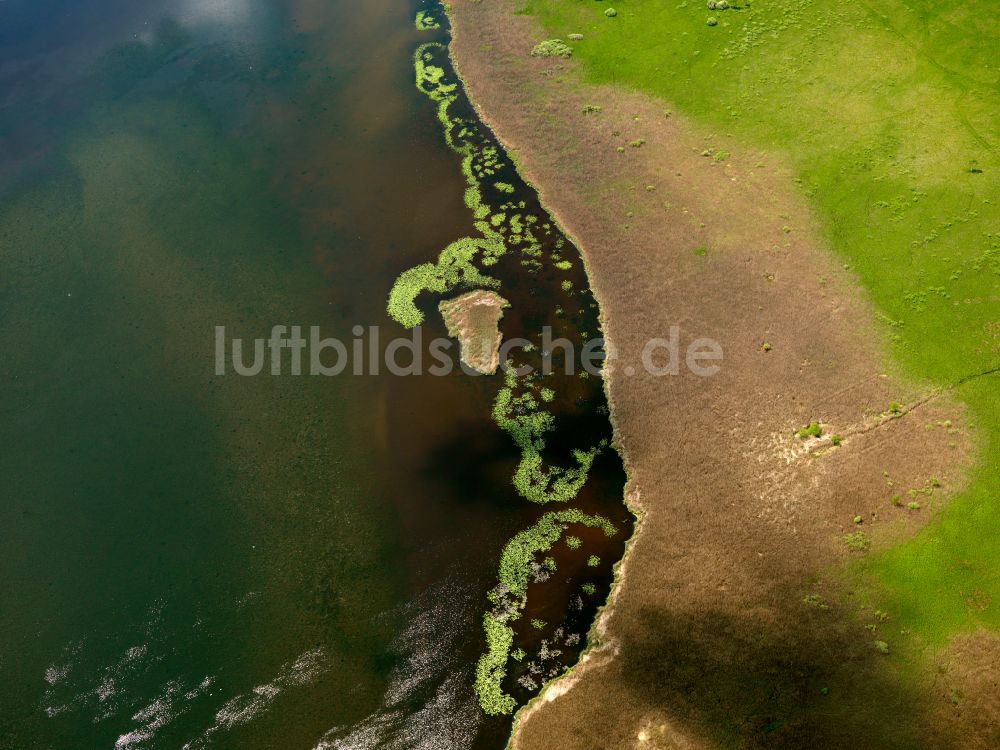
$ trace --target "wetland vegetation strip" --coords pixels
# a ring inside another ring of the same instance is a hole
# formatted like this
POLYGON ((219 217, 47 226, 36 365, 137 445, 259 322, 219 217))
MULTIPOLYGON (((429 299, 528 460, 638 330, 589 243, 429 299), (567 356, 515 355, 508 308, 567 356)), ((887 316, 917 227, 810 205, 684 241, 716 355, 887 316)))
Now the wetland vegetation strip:
MULTIPOLYGON (((450 243, 435 259, 401 272, 388 297, 387 312, 403 326, 419 326, 438 305, 444 315, 469 294, 491 294, 507 304, 500 328, 501 338, 524 340, 525 345, 510 350, 503 375, 497 375, 492 418, 521 454, 509 481, 520 500, 540 506, 559 505, 566 509, 542 514, 531 528, 515 536, 501 555, 497 585, 487 593, 483 623, 486 651, 477 665, 475 687, 486 714, 508 714, 574 661, 584 647, 594 612, 609 590, 611 565, 620 558, 634 521, 623 503, 624 470, 611 442, 612 434, 603 381, 583 367, 583 358, 601 346, 598 306, 589 288, 581 257, 539 202, 493 134, 479 120, 453 68, 446 42, 432 41, 421 45, 414 54, 415 86, 435 104, 444 139, 457 156, 466 181, 465 204, 471 214, 473 234, 450 243), (553 545, 571 529, 580 531, 557 550, 553 545), (551 346, 552 332, 569 346, 551 346), (550 613, 547 618, 530 616, 543 610, 550 613)), ((417 20, 418 28, 427 28, 431 18, 447 31, 447 17, 427 8, 417 20)))

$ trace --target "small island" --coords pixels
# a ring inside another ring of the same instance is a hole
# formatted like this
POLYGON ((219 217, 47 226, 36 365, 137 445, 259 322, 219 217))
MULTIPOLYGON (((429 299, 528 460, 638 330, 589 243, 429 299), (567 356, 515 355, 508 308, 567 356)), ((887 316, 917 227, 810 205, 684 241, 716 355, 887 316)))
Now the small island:
POLYGON ((502 338, 498 325, 505 307, 509 307, 508 301, 495 292, 484 290, 476 290, 440 303, 439 308, 449 335, 457 339, 461 348, 461 360, 471 368, 483 374, 494 374, 499 364, 499 349, 502 338))

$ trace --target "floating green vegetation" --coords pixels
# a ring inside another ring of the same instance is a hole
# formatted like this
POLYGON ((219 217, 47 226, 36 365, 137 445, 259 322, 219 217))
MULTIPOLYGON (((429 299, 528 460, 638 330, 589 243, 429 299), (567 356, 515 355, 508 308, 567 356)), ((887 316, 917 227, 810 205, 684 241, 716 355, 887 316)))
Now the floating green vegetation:
POLYGON ((531 51, 531 56, 543 58, 556 57, 568 58, 572 56, 573 52, 572 48, 567 43, 560 39, 549 39, 538 43, 531 51))
POLYGON ((493 409, 493 416, 498 425, 509 434, 522 453, 522 457, 513 479, 513 484, 522 496, 535 503, 566 502, 574 497, 585 482, 594 459, 603 447, 603 443, 588 450, 574 450, 572 454, 577 465, 569 468, 555 467, 545 467, 541 452, 545 446, 545 435, 554 428, 555 418, 550 412, 539 410, 539 403, 530 391, 514 396, 520 385, 512 363, 508 362, 505 375, 505 386, 498 392, 493 409))
POLYGON ((571 549, 579 549, 582 545, 582 541, 579 537, 573 536, 568 536, 565 541, 567 546, 571 549))
POLYGON ((600 557, 596 555, 592 555, 588 557, 587 564, 590 567, 597 567, 600 565, 601 561, 600 557))
POLYGON ((596 585, 592 583, 586 583, 581 586, 582 592, 587 595, 594 595, 596 592, 596 585))
POLYGON ((486 257, 501 251, 494 240, 464 238, 454 242, 443 250, 436 263, 426 263, 406 270, 396 280, 390 293, 387 310, 391 318, 408 328, 422 324, 424 317, 414 303, 418 295, 425 291, 443 294, 459 286, 473 288, 482 286, 496 288, 500 284, 494 279, 481 273, 472 262, 480 252, 486 257))
POLYGON ((434 18, 432 14, 423 10, 416 12, 415 25, 418 30, 431 30, 440 28, 440 23, 434 18))
POLYGON ((516 703, 513 697, 504 693, 501 686, 502 681, 506 674, 506 666, 513 642, 514 633, 512 628, 490 613, 486 613, 482 621, 488 650, 478 661, 476 671, 475 689, 481 706, 484 712, 489 715, 510 714, 514 710, 516 703))
MULTIPOLYGON (((505 198, 517 191, 515 185, 503 178, 514 167, 471 116, 456 115, 461 90, 456 80, 447 71, 447 46, 435 42, 421 45, 413 55, 416 87, 437 105, 437 116, 449 147, 461 157, 461 169, 466 180, 465 203, 472 214, 476 237, 465 237, 449 244, 433 263, 423 263, 401 273, 390 292, 386 308, 392 318, 407 328, 421 324, 424 317, 417 304, 421 294, 446 295, 459 288, 499 289, 509 276, 487 274, 486 268, 496 266, 507 274, 518 267, 505 256, 517 251, 520 265, 531 273, 543 268, 547 252, 558 271, 570 271, 574 266, 559 253, 566 243, 552 222, 528 209, 526 201, 505 198)), ((501 689, 510 657, 520 662, 527 656, 522 648, 512 650, 515 636, 510 623, 522 616, 529 580, 543 581, 556 572, 556 560, 544 555, 571 524, 600 528, 611 537, 617 530, 608 520, 573 509, 545 513, 531 528, 516 535, 503 550, 498 571, 498 583, 487 595, 492 607, 483 620, 486 650, 477 665, 475 687, 481 705, 486 714, 511 714, 517 703, 501 689)), ((607 436, 583 434, 582 447, 561 454, 555 461, 546 451, 546 438, 556 429, 556 416, 543 406, 556 402, 556 392, 531 375, 518 376, 514 361, 507 361, 504 382, 496 395, 492 412, 494 420, 520 450, 521 458, 511 481, 518 494, 535 504, 572 501, 584 484, 597 454, 609 445, 607 436)), ((551 283, 552 291, 569 309, 576 309, 589 299, 586 288, 573 293, 573 284, 566 278, 559 284, 551 283)), ((558 40, 549 40, 538 47, 536 56, 568 56, 558 40)), ((541 357, 536 343, 523 345, 513 358, 541 357)), ((579 547, 580 537, 570 537, 579 547)), ((560 304, 556 311, 566 314, 560 304)))
MULTIPOLYGON (((483 711, 491 715, 511 713, 516 705, 514 699, 503 692, 501 684, 506 674, 506 663, 513 654, 513 630, 508 623, 518 620, 524 608, 528 584, 536 564, 536 557, 549 551, 572 523, 600 529, 610 538, 617 533, 616 527, 605 518, 584 513, 576 509, 545 513, 534 526, 517 534, 506 546, 502 554, 498 575, 498 584, 490 593, 489 597, 495 608, 484 616, 484 631, 488 648, 477 664, 475 688, 483 711)), ((537 625, 533 619, 532 626, 542 630, 546 624, 537 625)))

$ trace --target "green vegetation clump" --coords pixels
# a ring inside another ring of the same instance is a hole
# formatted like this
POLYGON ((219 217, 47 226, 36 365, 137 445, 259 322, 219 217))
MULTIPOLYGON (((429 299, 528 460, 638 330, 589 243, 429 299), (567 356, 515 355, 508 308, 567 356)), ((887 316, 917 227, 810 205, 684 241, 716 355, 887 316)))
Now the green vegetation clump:
POLYGON ((582 593, 589 595, 594 595, 596 592, 596 585, 592 583, 584 583, 581 587, 582 593))
POLYGON ((865 553, 869 551, 871 547, 871 541, 869 536, 863 531, 857 531, 843 536, 843 541, 849 550, 853 552, 865 553))
POLYGON ((546 624, 545 620, 537 619, 538 618, 530 620, 532 621, 530 623, 533 629, 541 630, 545 628, 546 624))
POLYGON ((515 189, 513 185, 505 182, 497 182, 493 185, 498 191, 506 193, 513 193, 515 189))
POLYGON ((463 238, 452 243, 442 252, 436 263, 425 263, 404 271, 396 280, 390 293, 387 308, 389 315, 401 325, 410 328, 422 324, 424 317, 415 304, 416 298, 423 292, 447 293, 458 286, 471 288, 482 287, 495 288, 500 285, 496 280, 480 272, 472 262, 480 254, 488 256, 502 251, 502 244, 498 248, 495 241, 485 239, 463 238))
POLYGON ((587 561, 587 565, 591 567, 598 567, 601 561, 600 557, 596 555, 591 555, 587 561))
POLYGON ((829 610, 830 606, 822 598, 818 593, 810 593, 803 597, 803 603, 809 606, 815 607, 824 610, 829 610))
POLYGON ((431 14, 423 10, 416 12, 415 25, 418 30, 431 30, 440 28, 440 24, 431 14))
MULTIPOLYGON (((442 251, 436 263, 426 263, 404 271, 393 285, 387 304, 387 311, 394 320, 407 327, 413 327, 423 322, 423 315, 416 306, 416 299, 423 292, 445 294, 460 286, 497 288, 500 282, 481 272, 475 263, 485 266, 491 265, 507 251, 502 235, 477 221, 477 226, 484 235, 479 238, 467 237, 453 242, 442 251)), ((427 43, 418 48, 414 56, 415 81, 418 89, 438 104, 438 118, 442 125, 448 145, 463 157, 462 169, 467 181, 465 203, 479 220, 490 214, 482 199, 479 183, 480 177, 495 169, 498 157, 493 147, 478 147, 469 139, 473 132, 451 117, 449 108, 457 99, 458 84, 447 81, 444 68, 433 64, 435 52, 445 55, 447 48, 439 43, 427 43)))
POLYGON ((490 613, 484 615, 483 625, 487 644, 487 651, 477 662, 475 688, 480 705, 487 715, 511 714, 516 706, 516 701, 510 696, 504 693, 501 687, 502 681, 506 675, 506 665, 513 641, 513 629, 490 613))
POLYGON ((714 17, 708 17, 706 24, 711 27, 715 27, 718 23, 718 19, 714 17))
POLYGON ((837 434, 833 434, 830 439, 831 444, 835 447, 840 446, 842 442, 841 436, 837 434))
POLYGON ((602 446, 596 446, 586 451, 574 450, 572 454, 577 466, 565 467, 545 467, 541 452, 545 444, 545 435, 554 428, 554 417, 548 412, 539 410, 539 404, 530 393, 515 396, 514 391, 518 384, 512 365, 508 363, 505 386, 498 391, 493 410, 494 419, 521 450, 522 457, 513 479, 514 485, 522 496, 531 501, 542 504, 550 502, 566 502, 574 497, 585 482, 592 464, 602 446))
POLYGON ((886 654, 890 652, 889 644, 887 642, 880 640, 874 640, 873 644, 875 648, 879 653, 886 654))
POLYGON ((582 545, 582 541, 579 537, 573 536, 568 536, 565 541, 567 546, 571 549, 579 549, 582 545))
POLYGON ((610 538, 618 531, 611 522, 601 516, 592 516, 575 509, 546 513, 534 526, 517 534, 505 547, 501 557, 498 580, 512 596, 519 597, 525 595, 531 571, 531 564, 536 555, 547 552, 561 536, 566 524, 580 524, 588 527, 599 528, 610 538))
POLYGON ((611 18, 617 16, 617 11, 613 8, 609 7, 604 11, 604 15, 607 17, 611 18))
POLYGON ((799 429, 796 433, 797 437, 803 440, 810 438, 817 438, 821 436, 822 432, 822 428, 820 424, 814 421, 805 427, 799 429))
POLYGON ((573 50, 567 43, 560 39, 549 39, 538 43, 531 51, 531 56, 535 57, 544 58, 557 57, 568 58, 572 56, 573 50))
MULTIPOLYGON (((577 524, 600 529, 609 537, 617 533, 616 527, 604 517, 588 515, 576 509, 562 511, 546 513, 534 526, 517 534, 506 546, 502 554, 498 575, 498 585, 488 598, 499 607, 484 616, 483 624, 487 648, 477 664, 475 688, 481 706, 488 715, 510 714, 516 706, 514 699, 503 692, 501 684, 506 674, 507 659, 517 653, 511 651, 513 644, 513 630, 507 623, 518 618, 525 604, 525 596, 535 556, 548 551, 562 535, 567 525, 577 524)), ((546 625, 542 620, 532 620, 531 625, 539 630, 546 625)))
POLYGON ((600 113, 602 110, 601 105, 587 104, 581 110, 583 114, 593 114, 600 113))

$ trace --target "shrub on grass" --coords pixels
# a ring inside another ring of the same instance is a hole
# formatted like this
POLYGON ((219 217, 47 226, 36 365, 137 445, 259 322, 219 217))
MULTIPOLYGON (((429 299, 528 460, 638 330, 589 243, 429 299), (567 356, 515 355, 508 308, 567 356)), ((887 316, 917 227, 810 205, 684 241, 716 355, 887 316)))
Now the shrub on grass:
POLYGON ((604 11, 604 15, 609 18, 617 16, 617 11, 613 8, 608 8, 604 11))
POLYGON ((709 17, 706 22, 708 26, 713 27, 717 25, 718 24, 718 20, 714 17, 709 17))
POLYGON ((866 552, 870 550, 871 546, 871 541, 867 534, 861 530, 844 536, 843 540, 848 549, 853 552, 866 552))
POLYGON ((560 57, 567 58, 572 56, 572 48, 560 39, 549 39, 539 43, 532 49, 531 56, 534 57, 546 58, 553 57, 560 57))

